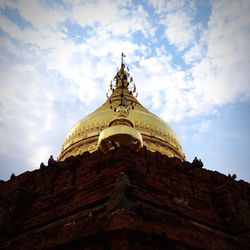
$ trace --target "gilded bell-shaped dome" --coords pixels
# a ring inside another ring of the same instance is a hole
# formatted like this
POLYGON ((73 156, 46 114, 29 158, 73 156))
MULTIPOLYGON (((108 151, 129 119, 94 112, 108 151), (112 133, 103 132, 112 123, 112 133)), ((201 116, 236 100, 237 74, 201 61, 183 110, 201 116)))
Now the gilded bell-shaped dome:
POLYGON ((164 121, 141 105, 134 95, 135 91, 135 86, 131 77, 122 60, 121 67, 110 86, 110 93, 107 100, 101 106, 74 125, 67 135, 63 144, 58 160, 62 161, 71 156, 75 156, 83 153, 87 151, 91 152, 95 151, 99 148, 103 151, 112 150, 120 145, 134 148, 136 150, 145 145, 148 150, 159 152, 170 157, 176 157, 184 161, 185 157, 181 147, 177 136, 172 128, 164 121))

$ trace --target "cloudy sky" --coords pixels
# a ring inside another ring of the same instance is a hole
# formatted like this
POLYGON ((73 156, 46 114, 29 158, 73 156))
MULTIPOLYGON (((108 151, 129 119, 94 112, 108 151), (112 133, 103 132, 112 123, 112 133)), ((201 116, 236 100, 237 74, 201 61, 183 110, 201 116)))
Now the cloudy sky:
POLYGON ((109 1, 105 0, 31 0, 0 0, 0 179, 8 180, 12 173, 18 174, 38 168, 42 161, 46 163, 51 154, 57 157, 67 131, 78 121, 105 101, 105 94, 120 62, 121 51, 127 55, 126 62, 137 86, 139 100, 150 110, 168 122, 176 130, 188 161, 192 161, 195 156, 202 159, 206 168, 228 174, 236 174, 237 178, 250 182, 250 69, 250 0, 200 0, 194 1, 186 0, 150 0, 146 1, 130 0, 109 1))

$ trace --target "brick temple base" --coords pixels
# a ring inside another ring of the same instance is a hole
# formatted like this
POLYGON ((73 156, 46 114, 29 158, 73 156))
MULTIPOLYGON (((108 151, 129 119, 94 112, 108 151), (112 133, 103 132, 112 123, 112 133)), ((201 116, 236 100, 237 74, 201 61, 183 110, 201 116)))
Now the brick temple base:
POLYGON ((127 149, 120 148, 105 155, 98 151, 70 158, 62 162, 50 162, 48 166, 43 166, 38 170, 24 173, 6 182, 0 180, 0 249, 7 249, 175 249, 249 249, 250 243, 250 184, 243 181, 238 181, 217 172, 206 170, 188 162, 182 162, 178 159, 151 152, 144 148, 139 152, 131 152, 127 149))

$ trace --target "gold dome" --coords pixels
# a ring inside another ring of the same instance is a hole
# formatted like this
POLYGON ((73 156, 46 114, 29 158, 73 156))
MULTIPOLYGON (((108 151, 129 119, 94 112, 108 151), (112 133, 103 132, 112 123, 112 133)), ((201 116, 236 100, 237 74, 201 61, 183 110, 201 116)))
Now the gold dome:
POLYGON ((119 130, 118 128, 110 127, 110 123, 117 119, 116 108, 121 106, 121 102, 126 101, 126 105, 128 111, 125 118, 131 123, 131 126, 127 128, 125 134, 130 132, 130 136, 137 136, 138 140, 150 150, 159 152, 170 157, 177 157, 183 161, 185 160, 185 156, 182 150, 177 136, 174 131, 168 124, 141 105, 133 94, 135 91, 135 87, 133 84, 133 90, 130 89, 132 84, 132 79, 126 70, 122 60, 121 68, 114 79, 115 81, 115 86, 110 88, 112 93, 106 102, 94 111, 78 122, 74 126, 68 133, 66 137, 58 160, 62 161, 71 156, 75 156, 87 151, 92 152, 97 150, 100 145, 100 137, 98 145, 98 136, 103 137, 103 130, 107 131, 104 137, 119 130), (142 142, 140 138, 140 134, 142 138, 142 142))

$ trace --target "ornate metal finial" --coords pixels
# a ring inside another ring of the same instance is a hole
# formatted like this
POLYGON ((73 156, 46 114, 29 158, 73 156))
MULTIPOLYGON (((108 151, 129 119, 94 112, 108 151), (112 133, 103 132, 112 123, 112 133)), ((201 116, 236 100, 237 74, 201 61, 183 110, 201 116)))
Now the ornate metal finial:
POLYGON ((124 57, 126 57, 126 56, 122 51, 121 58, 121 66, 125 65, 124 64, 124 57))
POLYGON ((124 61, 124 57, 127 57, 126 56, 122 51, 121 58, 121 67, 118 71, 116 75, 110 84, 110 88, 107 94, 107 97, 110 104, 110 108, 113 109, 118 116, 127 116, 130 110, 133 110, 136 103, 131 97, 133 96, 137 97, 136 88, 132 78, 129 73, 129 71, 127 67, 125 67, 124 61))

